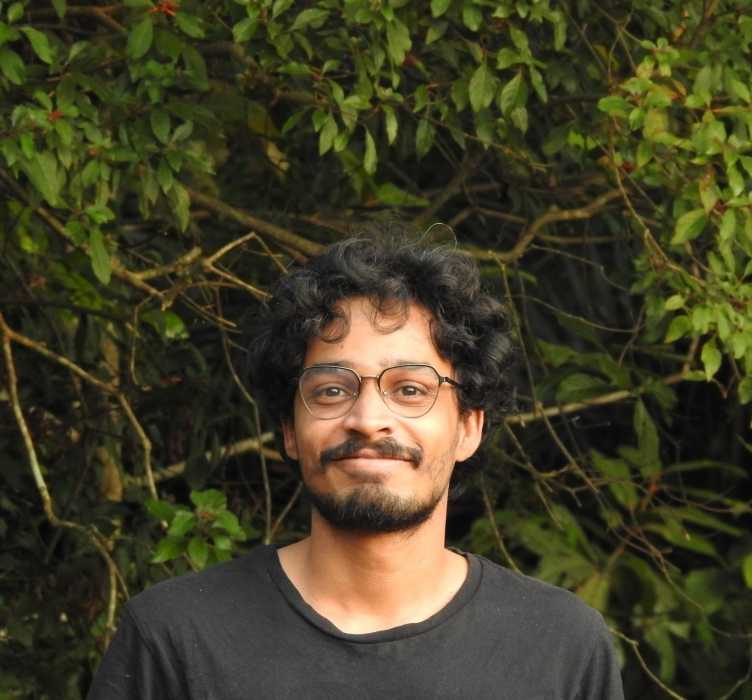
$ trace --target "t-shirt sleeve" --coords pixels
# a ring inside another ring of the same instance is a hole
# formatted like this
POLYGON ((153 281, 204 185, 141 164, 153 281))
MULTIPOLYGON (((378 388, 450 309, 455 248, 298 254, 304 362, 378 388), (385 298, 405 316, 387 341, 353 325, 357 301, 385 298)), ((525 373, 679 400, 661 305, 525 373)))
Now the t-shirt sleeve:
POLYGON ((611 636, 602 618, 598 616, 598 625, 594 639, 594 645, 588 662, 584 670, 576 700, 624 700, 622 681, 616 653, 611 636))
POLYGON ((121 618, 117 632, 113 638, 101 662, 87 696, 87 700, 132 700, 136 697, 140 700, 175 700, 186 697, 170 660, 146 642, 130 610, 126 607, 121 618))

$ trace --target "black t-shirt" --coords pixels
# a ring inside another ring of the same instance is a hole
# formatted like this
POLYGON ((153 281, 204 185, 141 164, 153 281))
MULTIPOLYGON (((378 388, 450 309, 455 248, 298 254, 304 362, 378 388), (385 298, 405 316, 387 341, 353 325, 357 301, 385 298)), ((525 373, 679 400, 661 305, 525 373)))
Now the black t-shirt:
POLYGON ((262 546, 243 557, 196 574, 165 581, 131 599, 125 607, 118 631, 104 657, 87 700, 231 700, 304 698, 314 700, 405 698, 418 699, 623 700, 621 681, 609 635, 600 615, 568 592, 505 569, 481 557, 466 553, 470 571, 461 589, 443 609, 423 622, 367 634, 349 634, 341 631, 306 604, 283 571, 275 547, 262 546))

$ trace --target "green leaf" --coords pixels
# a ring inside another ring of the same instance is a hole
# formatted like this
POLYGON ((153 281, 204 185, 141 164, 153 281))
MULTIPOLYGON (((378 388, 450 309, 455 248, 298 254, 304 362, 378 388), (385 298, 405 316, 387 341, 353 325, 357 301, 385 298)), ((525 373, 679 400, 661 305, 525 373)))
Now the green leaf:
POLYGON ((602 98, 598 101, 597 105, 599 110, 613 116, 620 116, 626 118, 631 111, 633 107, 627 100, 622 97, 614 95, 602 98))
POLYGON ((680 315, 673 318, 668 328, 666 335, 664 339, 664 343, 672 343, 690 333, 693 329, 693 325, 688 316, 684 315, 680 315))
POLYGON ((205 33, 202 20, 196 16, 188 14, 181 10, 176 13, 175 17, 175 21, 179 29, 188 36, 194 38, 204 38, 205 33))
POLYGON ((89 240, 89 253, 93 271, 99 281, 106 285, 109 284, 111 276, 111 263, 110 256, 105 245, 103 236, 98 227, 91 230, 89 240))
POLYGON ((171 127, 169 114, 164 109, 156 109, 151 111, 150 116, 150 122, 153 133, 161 143, 166 145, 169 141, 170 137, 170 129, 171 127))
POLYGON ((548 95, 546 86, 542 74, 535 67, 531 67, 529 70, 530 81, 539 99, 545 104, 548 102, 548 95))
POLYGON ((510 114, 513 109, 518 106, 524 89, 524 79, 522 73, 518 72, 504 87, 501 92, 500 100, 502 113, 506 116, 510 114))
POLYGON ((734 165, 727 167, 727 174, 729 186, 734 196, 739 196, 745 189, 745 184, 744 179, 738 169, 734 165))
POLYGON ((376 170, 378 160, 375 143, 370 131, 366 128, 365 131, 365 150, 363 162, 363 166, 365 170, 369 175, 373 175, 376 170))
POLYGON ((0 47, 0 69, 7 80, 16 85, 21 85, 25 80, 26 74, 24 62, 16 52, 6 47, 0 47))
POLYGON ((424 207, 429 205, 429 200, 423 197, 414 195, 400 188, 396 185, 392 183, 385 183, 378 186, 375 193, 377 198, 384 204, 396 207, 424 207))
POLYGON ((426 33, 425 44, 429 45, 442 38, 445 34, 450 25, 447 21, 433 22, 426 33))
POLYGON ((638 440, 639 449, 641 454, 640 467, 642 475, 648 477, 660 472, 661 465, 659 451, 659 439, 656 427, 642 399, 637 399, 633 417, 633 424, 638 440))
POLYGON ((170 190, 168 196, 173 208, 173 212, 178 224, 180 230, 185 232, 190 221, 190 197, 186 189, 176 181, 170 190))
POLYGON ((216 489, 208 489, 201 491, 192 491, 190 495, 190 499, 197 509, 211 513, 217 514, 221 511, 226 510, 227 506, 226 497, 223 492, 216 489))
POLYGON ((679 309, 683 307, 685 303, 685 299, 682 295, 678 294, 674 294, 665 301, 664 308, 668 311, 674 311, 679 309))
POLYGON ((441 16, 446 13, 449 8, 451 4, 451 0, 431 0, 431 12, 433 17, 436 18, 441 16))
POLYGON ((714 339, 711 339, 704 344, 701 354, 701 358, 704 368, 706 378, 709 382, 720 368, 722 357, 721 353, 718 349, 714 339))
POLYGON ((736 215, 733 209, 727 209, 724 213, 721 223, 719 234, 720 239, 724 242, 733 238, 736 230, 737 224, 736 215))
POLYGON ((152 44, 153 38, 153 22, 151 14, 146 14, 139 23, 134 26, 129 33, 127 45, 127 53, 130 59, 136 60, 144 56, 149 50, 152 44))
POLYGON ((603 393, 608 388, 608 384, 601 378, 593 375, 579 372, 575 372, 564 377, 559 384, 556 391, 556 399, 560 402, 579 401, 597 396, 603 393))
POLYGON ((161 563, 179 558, 184 553, 185 547, 185 543, 183 539, 178 537, 168 537, 162 539, 156 547, 154 555, 150 562, 156 564, 161 563))
POLYGON ((709 65, 705 65, 697 73, 692 90, 694 94, 698 96, 705 105, 709 105, 711 101, 711 88, 713 81, 713 68, 709 65))
POLYGON ((7 14, 8 23, 12 24, 18 21, 23 16, 24 8, 24 3, 19 1, 11 3, 8 9, 7 14))
POLYGON ((591 454, 593 466, 605 479, 609 490, 617 501, 631 512, 639 502, 639 495, 633 482, 629 466, 624 460, 607 457, 596 450, 592 450, 591 454))
POLYGON ((195 567, 200 570, 204 568, 206 565, 209 553, 209 547, 207 543, 202 537, 194 536, 189 542, 187 548, 187 553, 195 567))
POLYGON ((245 533, 240 524, 236 515, 230 511, 226 510, 219 512, 212 525, 212 529, 222 529, 234 539, 239 540, 245 539, 245 533))
POLYGON ((170 523, 173 519, 177 511, 176 507, 166 501, 148 498, 144 503, 147 510, 152 516, 158 520, 170 523))
POLYGON ((402 65, 405 59, 406 54, 412 47, 409 31, 405 25, 397 19, 395 19, 387 24, 387 45, 388 53, 393 63, 398 66, 402 65))
POLYGON ((748 553, 744 558, 742 562, 742 573, 745 584, 748 588, 752 589, 752 553, 748 553))
POLYGON ((678 245, 696 238, 702 233, 708 221, 706 213, 704 209, 700 208, 687 212, 681 216, 677 221, 673 237, 671 241, 672 245, 678 245))
POLYGON ((419 159, 426 155, 431 149, 433 145, 435 134, 435 127, 425 118, 420 121, 416 130, 416 153, 419 159))
POLYGON ((52 0, 52 4, 54 8, 59 19, 64 19, 67 9, 67 4, 66 0, 52 0))
POLYGON ((739 400, 741 404, 745 405, 752 402, 752 376, 746 376, 740 383, 738 387, 739 400))
POLYGON ((393 144, 396 139, 398 131, 398 122, 394 108, 389 105, 382 105, 382 110, 384 114, 386 134, 389 145, 393 144))
POLYGON ((319 135, 319 155, 321 156, 327 153, 331 148, 338 131, 337 123, 333 115, 328 114, 319 135))
POLYGON ((482 109, 486 108, 493 102, 497 87, 497 79, 486 63, 482 62, 475 71, 469 83, 469 97, 471 106, 474 112, 478 112, 482 109))
POLYGON ((22 27, 21 30, 27 37, 36 55, 45 63, 51 64, 53 59, 50 45, 46 34, 32 27, 22 27))
POLYGON ((168 530, 168 535, 174 537, 182 537, 194 529, 198 522, 196 515, 190 511, 181 509, 176 512, 168 530))
POLYGON ((246 17, 233 26, 233 38, 236 43, 242 43, 251 39, 255 34, 258 27, 258 18, 252 17, 246 17))
POLYGON ((308 8, 298 14, 291 27, 291 31, 299 31, 309 27, 315 29, 319 29, 326 21, 329 16, 330 11, 318 8, 308 8))
POLYGON ((34 186, 51 206, 59 206, 59 195, 65 180, 64 171, 59 166, 54 154, 48 151, 35 154, 30 160, 23 162, 22 167, 34 186))
POLYGON ((464 25, 469 29, 473 31, 478 31, 483 22, 483 15, 480 8, 470 2, 465 2, 463 9, 462 16, 464 25))

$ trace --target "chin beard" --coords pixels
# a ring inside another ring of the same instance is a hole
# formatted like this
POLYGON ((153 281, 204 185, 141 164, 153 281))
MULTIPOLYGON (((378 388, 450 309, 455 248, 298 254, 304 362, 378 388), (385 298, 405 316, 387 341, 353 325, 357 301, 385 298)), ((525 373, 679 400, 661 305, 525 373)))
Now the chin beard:
POLYGON ((356 487, 344 494, 319 493, 304 484, 304 491, 309 501, 319 514, 332 526, 342 530, 375 534, 400 532, 412 530, 429 519, 441 499, 443 492, 435 494, 425 503, 416 499, 401 497, 389 491, 379 484, 365 484, 356 487))

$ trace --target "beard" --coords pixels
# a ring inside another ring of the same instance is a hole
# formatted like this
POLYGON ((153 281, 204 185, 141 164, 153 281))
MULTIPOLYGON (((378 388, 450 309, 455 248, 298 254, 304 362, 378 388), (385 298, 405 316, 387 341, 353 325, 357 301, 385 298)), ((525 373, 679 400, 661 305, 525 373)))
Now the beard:
MULTIPOLYGON (((304 483, 304 493, 313 507, 329 524, 338 529, 372 534, 402 532, 413 530, 430 518, 447 489, 438 488, 425 500, 403 496, 393 493, 376 480, 353 487, 342 493, 329 493, 317 491, 309 483, 304 483)), ((369 449, 384 457, 404 459, 413 463, 415 469, 426 468, 422 463, 422 450, 401 445, 391 438, 370 442, 352 438, 339 445, 322 452, 318 466, 322 471, 332 461, 353 456, 361 449, 369 449)))
POLYGON ((368 483, 353 488, 343 494, 317 492, 308 485, 304 483, 304 492, 312 506, 331 526, 342 530, 374 534, 402 532, 413 530, 430 518, 445 492, 441 489, 424 502, 414 498, 403 497, 393 493, 380 484, 368 483))

